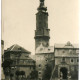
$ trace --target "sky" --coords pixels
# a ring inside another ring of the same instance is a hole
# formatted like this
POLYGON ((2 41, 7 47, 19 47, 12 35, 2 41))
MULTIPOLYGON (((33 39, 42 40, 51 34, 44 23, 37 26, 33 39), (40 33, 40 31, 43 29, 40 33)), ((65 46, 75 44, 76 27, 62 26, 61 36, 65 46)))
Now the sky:
MULTIPOLYGON (((35 54, 35 42, 34 38, 35 34, 34 30, 36 29, 36 16, 35 14, 37 13, 37 9, 39 6, 39 0, 2 0, 2 38, 4 41, 4 49, 6 49, 15 44, 17 44, 23 47, 27 50, 32 52, 32 54, 35 54)), ((55 43, 62 43, 66 44, 69 40, 73 45, 75 43, 79 43, 79 18, 78 20, 79 14, 79 6, 78 1, 80 0, 45 0, 45 6, 46 6, 48 10, 47 10, 49 14, 48 21, 48 27, 50 30, 50 46, 54 46, 55 43)))

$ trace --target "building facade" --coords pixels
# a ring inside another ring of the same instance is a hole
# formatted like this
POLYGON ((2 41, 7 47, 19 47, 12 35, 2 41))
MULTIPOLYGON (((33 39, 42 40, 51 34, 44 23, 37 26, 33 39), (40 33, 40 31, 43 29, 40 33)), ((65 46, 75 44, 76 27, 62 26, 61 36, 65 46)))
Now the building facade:
POLYGON ((22 47, 18 45, 14 45, 12 46, 5 51, 4 54, 3 68, 4 69, 5 79, 8 80, 11 78, 13 79, 11 80, 16 80, 17 78, 21 79, 22 78, 21 75, 21 73, 24 78, 25 78, 29 77, 30 73, 35 69, 35 61, 28 56, 31 54, 31 53, 22 47))
MULTIPOLYGON (((41 80, 42 80, 42 76, 43 77, 46 66, 50 61, 54 61, 54 50, 53 46, 47 47, 45 47, 41 44, 36 50, 36 56, 35 54, 36 58, 36 68, 38 71, 38 78, 41 80)), ((53 67, 53 64, 52 65, 53 67)))
POLYGON ((53 68, 54 73, 53 71, 53 79, 63 79, 68 80, 66 79, 74 80, 78 80, 78 75, 79 67, 78 69, 79 65, 79 46, 74 44, 72 44, 69 42, 66 43, 68 44, 55 44, 54 49, 55 64, 55 71, 53 68))

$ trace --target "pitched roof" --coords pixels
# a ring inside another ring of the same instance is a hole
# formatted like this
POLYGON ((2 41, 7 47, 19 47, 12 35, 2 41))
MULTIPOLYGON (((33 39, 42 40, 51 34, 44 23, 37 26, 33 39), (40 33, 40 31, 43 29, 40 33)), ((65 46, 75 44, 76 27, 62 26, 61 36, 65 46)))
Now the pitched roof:
POLYGON ((6 52, 10 51, 21 52, 30 53, 32 53, 28 51, 22 47, 16 44, 13 45, 9 48, 7 48, 6 52))
POLYGON ((54 47, 57 48, 79 48, 79 44, 72 44, 69 42, 66 43, 68 44, 55 44, 54 47))
POLYGON ((54 51, 54 47, 53 46, 45 47, 41 44, 36 50, 36 54, 45 53, 53 53, 54 51))

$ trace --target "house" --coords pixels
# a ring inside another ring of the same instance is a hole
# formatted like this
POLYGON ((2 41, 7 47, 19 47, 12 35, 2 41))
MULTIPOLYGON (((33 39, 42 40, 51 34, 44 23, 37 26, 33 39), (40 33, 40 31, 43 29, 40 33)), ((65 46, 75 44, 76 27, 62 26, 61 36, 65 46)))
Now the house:
POLYGON ((31 58, 28 56, 32 53, 28 51, 22 47, 16 44, 14 45, 13 45, 9 48, 6 50, 5 49, 4 56, 4 61, 3 62, 4 66, 3 67, 5 75, 5 79, 8 80, 9 80, 10 77, 14 78, 12 79, 14 80, 19 76, 20 79, 22 77, 18 75, 20 74, 21 75, 20 71, 21 72, 22 71, 24 75, 22 75, 26 78, 30 75, 31 71, 33 71, 35 67, 35 61, 31 58))

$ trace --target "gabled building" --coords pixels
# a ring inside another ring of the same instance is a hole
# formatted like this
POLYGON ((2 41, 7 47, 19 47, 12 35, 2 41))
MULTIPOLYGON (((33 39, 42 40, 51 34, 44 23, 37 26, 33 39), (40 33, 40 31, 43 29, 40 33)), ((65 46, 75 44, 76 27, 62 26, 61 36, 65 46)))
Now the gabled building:
POLYGON ((63 79, 68 80, 66 79, 74 80, 78 80, 79 65, 79 45, 77 44, 72 44, 69 42, 66 43, 68 44, 55 44, 54 47, 54 52, 55 64, 55 68, 53 69, 53 73, 52 77, 54 77, 50 79, 63 79))
POLYGON ((26 78, 30 75, 31 71, 33 71, 35 67, 35 61, 28 56, 32 53, 28 51, 22 47, 16 44, 12 46, 6 50, 5 49, 4 56, 4 60, 3 65, 4 63, 3 67, 5 75, 6 80, 9 80, 11 74, 13 79, 14 80, 18 77, 16 76, 22 77, 18 75, 18 73, 19 75, 21 70, 24 74, 24 76, 23 74, 24 78, 26 78), (8 65, 5 65, 6 64, 8 65))

